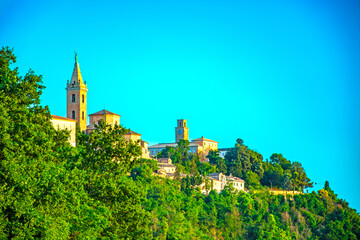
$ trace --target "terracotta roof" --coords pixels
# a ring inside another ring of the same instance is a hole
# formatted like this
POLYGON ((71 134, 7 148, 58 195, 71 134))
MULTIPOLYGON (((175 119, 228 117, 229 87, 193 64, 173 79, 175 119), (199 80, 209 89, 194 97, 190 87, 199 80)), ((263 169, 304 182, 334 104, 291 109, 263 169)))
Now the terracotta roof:
POLYGON ((120 115, 114 113, 104 109, 104 110, 99 111, 95 113, 89 115, 89 116, 94 115, 101 115, 108 114, 120 116, 120 115))
POLYGON ((66 120, 67 121, 78 122, 74 119, 72 119, 59 116, 55 115, 51 115, 52 117, 52 119, 66 120))
POLYGON ((129 130, 125 135, 137 135, 141 136, 142 135, 133 131, 129 130))
POLYGON ((217 143, 219 143, 213 140, 207 139, 203 137, 200 138, 194 139, 193 138, 192 142, 197 141, 208 141, 217 143))

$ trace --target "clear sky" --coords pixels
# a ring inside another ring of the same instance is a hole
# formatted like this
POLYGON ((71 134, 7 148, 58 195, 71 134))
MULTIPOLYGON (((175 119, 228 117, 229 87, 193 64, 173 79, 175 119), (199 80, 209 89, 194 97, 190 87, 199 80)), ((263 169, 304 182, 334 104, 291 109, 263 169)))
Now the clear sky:
POLYGON ((197 0, 137 1, 0 1, 0 41, 2 45, 13 47, 18 58, 17 65, 23 75, 31 68, 37 73, 42 75, 46 89, 42 97, 42 103, 49 106, 52 114, 66 116, 66 81, 71 78, 74 62, 74 51, 77 51, 82 74, 88 85, 88 114, 104 109, 120 114, 122 125, 142 134, 143 139, 151 144, 174 141, 176 120, 182 118, 187 119, 191 139, 203 136, 218 141, 220 147, 232 147, 237 138, 242 138, 245 144, 263 154, 265 160, 273 153, 282 153, 288 160, 301 162, 310 178, 317 183, 315 190, 323 187, 325 180, 329 180, 331 187, 354 208, 360 209, 360 47, 360 2, 356 0, 241 0, 227 1, 197 0))

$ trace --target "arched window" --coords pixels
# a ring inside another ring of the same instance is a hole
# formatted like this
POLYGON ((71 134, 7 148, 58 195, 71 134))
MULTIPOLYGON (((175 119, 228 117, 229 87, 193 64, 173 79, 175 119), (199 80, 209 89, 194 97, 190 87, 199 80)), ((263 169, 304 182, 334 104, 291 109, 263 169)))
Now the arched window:
POLYGON ((83 110, 82 112, 82 119, 83 121, 85 117, 84 112, 83 110))
POLYGON ((100 125, 101 121, 100 119, 97 123, 97 125, 100 125))
POLYGON ((75 111, 72 111, 72 119, 76 119, 76 116, 75 111))
POLYGON ((115 125, 117 125, 117 121, 115 121, 115 125))
POLYGON ((85 101, 85 98, 83 93, 82 98, 82 103, 86 102, 85 101))
POLYGON ((75 102, 76 100, 75 94, 72 94, 72 102, 75 102))

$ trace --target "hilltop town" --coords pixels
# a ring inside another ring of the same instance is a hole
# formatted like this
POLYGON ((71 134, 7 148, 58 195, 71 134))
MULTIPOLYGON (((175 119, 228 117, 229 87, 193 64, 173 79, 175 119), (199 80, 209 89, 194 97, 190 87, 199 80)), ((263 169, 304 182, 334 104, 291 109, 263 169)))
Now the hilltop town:
MULTIPOLYGON (((85 132, 89 135, 95 128, 95 125, 103 121, 107 124, 112 126, 116 125, 120 125, 120 115, 104 109, 88 115, 89 117, 89 123, 87 123, 87 82, 83 80, 76 52, 75 55, 75 61, 71 79, 67 81, 66 93, 67 99, 67 117, 52 115, 52 122, 55 128, 63 130, 67 129, 70 133, 69 141, 72 146, 76 147, 76 128, 79 127, 80 131, 85 132)), ((181 140, 189 141, 189 130, 186 119, 178 119, 175 129, 175 142, 169 143, 160 143, 149 147, 147 142, 141 139, 141 134, 128 129, 123 138, 127 141, 137 142, 141 148, 141 158, 148 159, 155 159, 159 165, 158 175, 166 177, 173 178, 176 170, 176 166, 172 164, 170 157, 157 159, 157 155, 169 147, 175 148, 181 140)), ((201 162, 206 162, 210 161, 207 157, 210 151, 219 151, 222 159, 229 148, 218 149, 218 141, 216 141, 202 137, 194 139, 189 142, 189 153, 198 155, 201 162)), ((221 192, 228 183, 238 190, 245 190, 245 181, 237 177, 229 176, 225 176, 222 172, 208 174, 207 178, 211 181, 212 189, 221 192)), ((205 188, 205 182, 200 186, 205 194, 208 192, 205 188)))

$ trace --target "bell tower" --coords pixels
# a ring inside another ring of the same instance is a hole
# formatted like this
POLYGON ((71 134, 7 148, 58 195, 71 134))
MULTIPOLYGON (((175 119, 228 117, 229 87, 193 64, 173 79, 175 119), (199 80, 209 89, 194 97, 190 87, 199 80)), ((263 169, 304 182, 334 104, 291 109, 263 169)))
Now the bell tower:
POLYGON ((87 121, 87 88, 86 81, 84 85, 84 83, 81 74, 80 69, 77 58, 77 54, 75 52, 75 62, 73 71, 71 79, 67 81, 67 118, 69 118, 77 120, 79 127, 81 131, 86 131, 87 121))
POLYGON ((181 140, 179 139, 188 140, 189 138, 187 123, 187 120, 183 119, 179 119, 178 121, 177 119, 177 127, 175 129, 176 142, 178 143, 181 140))

